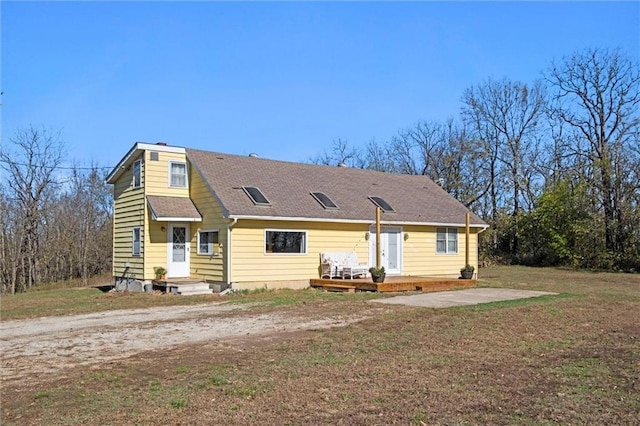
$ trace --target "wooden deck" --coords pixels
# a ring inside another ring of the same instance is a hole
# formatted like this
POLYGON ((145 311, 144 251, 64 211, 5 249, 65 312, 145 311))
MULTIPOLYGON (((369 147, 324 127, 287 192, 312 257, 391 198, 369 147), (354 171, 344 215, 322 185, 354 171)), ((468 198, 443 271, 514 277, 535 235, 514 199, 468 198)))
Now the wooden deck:
POLYGON ((476 279, 466 279, 435 277, 401 276, 386 276, 384 283, 373 283, 371 278, 339 279, 310 279, 310 286, 327 291, 344 291, 348 292, 363 291, 391 292, 414 291, 432 292, 433 291, 443 291, 461 288, 466 288, 475 287, 477 282, 476 279))

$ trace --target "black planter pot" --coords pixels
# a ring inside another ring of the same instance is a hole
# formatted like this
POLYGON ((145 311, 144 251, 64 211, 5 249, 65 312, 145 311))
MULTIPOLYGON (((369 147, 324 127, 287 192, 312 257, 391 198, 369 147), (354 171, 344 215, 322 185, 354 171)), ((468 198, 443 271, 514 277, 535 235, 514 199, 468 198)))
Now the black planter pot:
POLYGON ((461 271, 461 278, 464 279, 472 279, 473 277, 474 272, 472 271, 461 271))
POLYGON ((372 279, 374 283, 380 283, 384 282, 384 280, 386 276, 386 274, 379 275, 373 275, 372 273, 372 279))

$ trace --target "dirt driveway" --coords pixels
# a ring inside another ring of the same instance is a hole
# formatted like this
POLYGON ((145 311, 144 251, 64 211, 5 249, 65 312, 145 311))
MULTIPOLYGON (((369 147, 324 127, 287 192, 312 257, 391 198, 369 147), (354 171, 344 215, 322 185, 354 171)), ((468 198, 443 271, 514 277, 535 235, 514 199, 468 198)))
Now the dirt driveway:
POLYGON ((3 321, 0 325, 0 344, 2 379, 5 384, 27 378, 32 381, 52 373, 58 373, 67 368, 82 366, 88 367, 131 356, 145 351, 169 348, 183 344, 205 341, 229 339, 251 335, 286 332, 307 329, 317 329, 348 325, 363 318, 341 316, 312 319, 280 312, 260 312, 243 305, 232 305, 224 303, 211 303, 206 305, 165 307, 130 310, 118 310, 89 314, 58 317, 47 317, 27 320, 3 321))
POLYGON ((431 293, 376 300, 366 308, 353 312, 349 315, 326 315, 326 311, 314 317, 309 311, 297 311, 253 309, 252 305, 234 305, 222 302, 191 306, 179 306, 107 311, 97 313, 57 317, 46 317, 27 320, 4 321, 0 323, 0 344, 2 380, 6 383, 27 378, 32 381, 68 368, 83 366, 89 367, 124 358, 147 351, 167 349, 189 343, 226 340, 255 335, 272 334, 310 329, 320 329, 347 325, 390 308, 382 308, 380 304, 396 304, 429 307, 444 307, 526 297, 533 297, 551 293, 501 289, 474 289, 465 291, 431 293))

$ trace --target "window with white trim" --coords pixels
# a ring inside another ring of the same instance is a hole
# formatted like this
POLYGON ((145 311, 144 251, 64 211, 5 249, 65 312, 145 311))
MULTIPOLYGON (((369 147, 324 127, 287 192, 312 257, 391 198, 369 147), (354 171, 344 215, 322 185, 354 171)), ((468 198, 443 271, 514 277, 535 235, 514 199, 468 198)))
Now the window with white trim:
POLYGON ((458 252, 458 232, 457 228, 436 228, 436 252, 442 254, 450 254, 458 252))
POLYGON ((219 230, 203 230, 198 232, 197 254, 202 255, 219 255, 219 230))
POLYGON ((140 188, 141 186, 141 164, 142 164, 141 160, 138 160, 133 163, 133 170, 132 174, 133 174, 132 182, 133 188, 140 188))
POLYGON ((141 255, 141 228, 139 227, 134 227, 132 231, 132 255, 137 256, 141 255))
POLYGON ((306 231, 295 231, 273 230, 265 230, 265 253, 272 253, 297 254, 306 254, 307 250, 306 244, 307 236, 306 231))
POLYGON ((169 162, 169 187, 179 187, 183 188, 187 187, 187 164, 184 162, 169 162))

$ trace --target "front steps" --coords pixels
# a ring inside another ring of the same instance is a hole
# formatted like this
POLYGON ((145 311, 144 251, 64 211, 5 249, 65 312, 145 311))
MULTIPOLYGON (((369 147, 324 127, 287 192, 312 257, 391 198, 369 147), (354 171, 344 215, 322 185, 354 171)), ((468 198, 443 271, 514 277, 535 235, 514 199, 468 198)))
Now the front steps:
POLYGON ((198 282, 200 283, 167 283, 167 292, 174 294, 186 296, 189 295, 193 295, 212 294, 213 292, 208 283, 198 282))
POLYGON ((171 294, 188 296, 189 295, 197 295, 212 294, 213 292, 208 283, 192 279, 181 279, 153 280, 154 287, 164 287, 164 292, 171 294))

